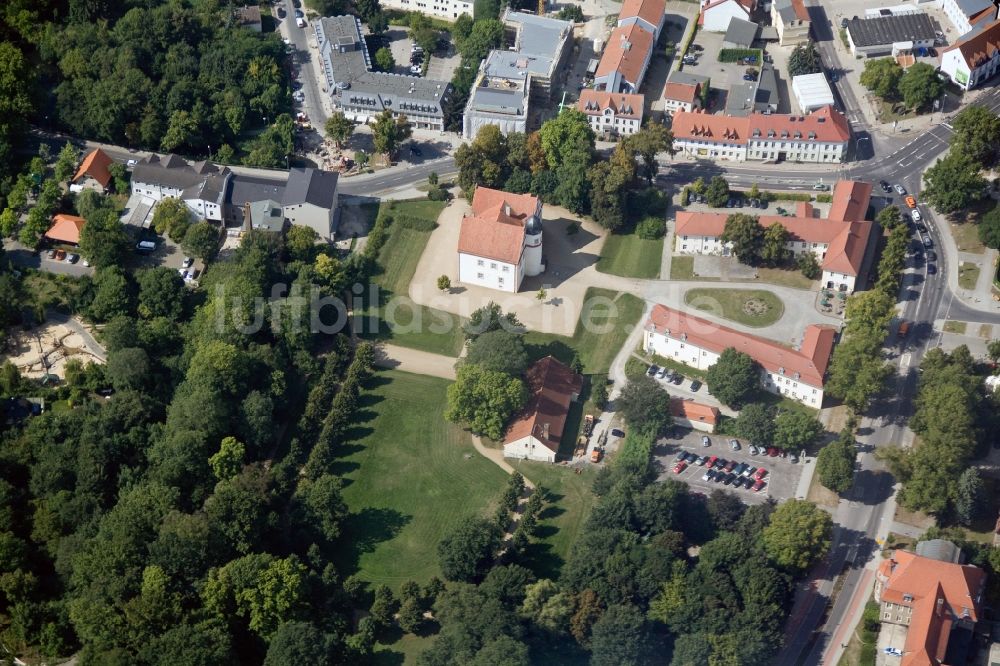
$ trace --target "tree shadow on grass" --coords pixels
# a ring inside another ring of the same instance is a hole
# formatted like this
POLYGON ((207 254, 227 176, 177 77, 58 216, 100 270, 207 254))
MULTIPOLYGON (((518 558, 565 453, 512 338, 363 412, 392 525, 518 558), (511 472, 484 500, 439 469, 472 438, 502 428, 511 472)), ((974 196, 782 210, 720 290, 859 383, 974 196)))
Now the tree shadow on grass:
POLYGON ((349 515, 343 523, 344 542, 347 548, 343 549, 344 557, 349 559, 344 564, 344 569, 352 574, 358 570, 358 562, 362 553, 373 552, 378 545, 395 537, 410 521, 412 517, 395 510, 386 508, 367 507, 349 515))
MULTIPOLYGON (((532 570, 539 578, 558 579, 561 569, 564 564, 563 558, 553 553, 551 544, 533 540, 524 550, 521 556, 520 564, 532 570)), ((547 528, 543 525, 536 533, 536 540, 544 537, 547 528)), ((554 535, 556 529, 549 527, 554 535)))
POLYGON ((569 344, 560 340, 548 340, 541 343, 526 342, 525 349, 530 360, 534 361, 550 355, 563 363, 568 364, 572 361, 575 351, 569 344))

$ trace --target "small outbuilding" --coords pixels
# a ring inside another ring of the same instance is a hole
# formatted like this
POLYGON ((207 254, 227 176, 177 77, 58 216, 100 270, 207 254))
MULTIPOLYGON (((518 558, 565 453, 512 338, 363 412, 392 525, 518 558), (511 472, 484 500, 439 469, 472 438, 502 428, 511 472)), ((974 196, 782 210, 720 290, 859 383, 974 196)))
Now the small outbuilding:
POLYGON ((109 186, 112 178, 109 168, 113 161, 111 157, 101 149, 95 149, 86 155, 80 165, 70 184, 70 191, 78 192, 84 189, 93 189, 104 193, 109 186))
POLYGON ((51 241, 64 244, 77 245, 79 244, 81 232, 86 222, 84 218, 78 216, 65 214, 56 214, 53 218, 53 222, 49 229, 45 232, 44 236, 51 241))
POLYGON ((801 113, 810 113, 817 109, 835 104, 833 92, 824 73, 816 73, 796 76, 792 78, 792 90, 799 107, 801 113))
POLYGON ((670 410, 674 424, 686 428, 710 433, 714 432, 720 419, 720 411, 716 407, 697 402, 692 399, 675 398, 670 398, 670 410))
POLYGON ((528 367, 526 377, 531 396, 525 409, 509 424, 502 449, 505 457, 554 463, 563 436, 571 402, 578 400, 583 381, 583 377, 550 355, 528 367))

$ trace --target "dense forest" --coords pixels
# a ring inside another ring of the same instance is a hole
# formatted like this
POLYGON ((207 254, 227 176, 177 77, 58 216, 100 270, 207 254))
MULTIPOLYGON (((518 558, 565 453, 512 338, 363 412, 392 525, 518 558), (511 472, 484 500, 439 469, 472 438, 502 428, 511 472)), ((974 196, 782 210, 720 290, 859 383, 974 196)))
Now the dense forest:
POLYGON ((214 156, 226 162, 240 155, 248 163, 275 166, 282 164, 294 138, 289 115, 291 103, 286 52, 277 33, 260 34, 233 25, 231 3, 224 0, 117 1, 85 0, 15 0, 4 4, 0 30, 0 157, 17 145, 27 123, 61 129, 79 137, 148 149, 214 156))

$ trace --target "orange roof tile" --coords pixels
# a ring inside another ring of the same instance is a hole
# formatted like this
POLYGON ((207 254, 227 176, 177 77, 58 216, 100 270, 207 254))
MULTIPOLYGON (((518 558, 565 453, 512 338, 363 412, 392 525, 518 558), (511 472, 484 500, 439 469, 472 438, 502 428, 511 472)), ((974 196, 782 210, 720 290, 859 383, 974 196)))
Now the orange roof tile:
POLYGON ((848 227, 831 242, 822 262, 822 269, 843 274, 856 276, 860 273, 875 224, 869 221, 849 222, 848 227))
POLYGON ((516 194, 479 186, 475 190, 471 206, 474 215, 480 215, 501 204, 506 204, 510 209, 510 215, 519 219, 523 219, 537 212, 539 204, 538 198, 530 194, 516 194))
POLYGON ((636 94, 612 93, 608 91, 599 91, 591 89, 585 89, 580 92, 580 97, 577 104, 577 109, 588 115, 603 115, 605 109, 611 108, 617 117, 636 119, 641 119, 643 114, 644 96, 636 94))
POLYGON ((610 76, 614 71, 619 71, 624 79, 633 84, 637 84, 647 57, 653 45, 653 34, 641 27, 635 24, 616 28, 611 33, 596 72, 596 77, 610 76))
POLYGON ((112 158, 102 150, 98 148, 86 155, 74 177, 72 183, 80 179, 85 175, 88 175, 104 187, 108 186, 112 177, 108 168, 113 162, 112 158))
POLYGON ((53 216, 53 223, 44 235, 48 239, 63 243, 78 244, 80 240, 80 233, 86 222, 84 218, 72 215, 64 214, 57 214, 53 216))
POLYGON ((681 83, 668 81, 664 87, 663 96, 664 99, 675 100, 688 103, 693 104, 698 97, 700 90, 700 84, 695 84, 681 83))
POLYGON ((954 619, 966 617, 973 623, 978 621, 979 606, 986 576, 978 567, 945 562, 917 555, 907 551, 895 550, 891 558, 881 561, 877 574, 884 581, 880 596, 882 601, 913 608, 904 649, 903 666, 940 664, 945 655, 949 635, 954 619), (938 613, 939 601, 948 607, 946 613, 938 613))
POLYGON ((802 21, 810 21, 810 17, 807 9, 806 9, 802 0, 791 0, 791 4, 795 13, 797 18, 802 21))
POLYGON ((664 18, 666 9, 665 4, 665 0, 625 0, 622 5, 619 15, 619 20, 635 17, 641 18, 652 26, 659 26, 664 18))
POLYGON ((872 189, 872 183, 859 181, 841 180, 835 184, 832 196, 832 205, 827 219, 842 221, 857 221, 865 219, 871 197, 872 189))
POLYGON ((716 407, 696 402, 692 399, 684 399, 673 396, 670 400, 670 410, 672 415, 676 418, 683 418, 693 422, 699 422, 709 424, 713 426, 717 424, 720 417, 720 411, 716 407))
POLYGON ((740 332, 662 305, 655 305, 646 324, 646 328, 676 338, 682 337, 689 345, 717 353, 731 347, 747 354, 769 372, 781 374, 818 388, 823 386, 823 379, 831 355, 837 330, 829 326, 811 325, 805 329, 803 343, 798 351, 769 340, 740 332))
POLYGON ((815 134, 814 140, 821 142, 847 142, 850 137, 850 129, 846 116, 829 105, 820 108, 808 115, 786 114, 772 114, 752 113, 749 118, 751 136, 755 138, 766 138, 772 129, 778 137, 784 131, 793 139, 797 131, 800 135, 799 139, 810 139, 810 132, 815 134))
POLYGON ((552 451, 558 451, 569 408, 575 394, 578 395, 582 387, 582 377, 550 355, 532 364, 526 372, 526 380, 532 395, 525 409, 509 424, 504 442, 510 443, 531 435, 552 451))
POLYGON ((524 243, 524 220, 538 211, 538 198, 528 194, 514 194, 483 187, 476 187, 472 204, 472 214, 462 219, 458 248, 459 252, 513 264, 519 263, 524 243))
POLYGON ((720 143, 743 144, 748 141, 750 121, 748 117, 740 117, 709 114, 697 112, 678 111, 673 117, 671 128, 675 139, 686 139, 711 140, 720 143))
POLYGON ((1000 19, 983 28, 968 38, 957 42, 942 50, 942 54, 953 49, 959 49, 963 57, 970 68, 974 68, 993 57, 994 52, 1000 49, 1000 19))

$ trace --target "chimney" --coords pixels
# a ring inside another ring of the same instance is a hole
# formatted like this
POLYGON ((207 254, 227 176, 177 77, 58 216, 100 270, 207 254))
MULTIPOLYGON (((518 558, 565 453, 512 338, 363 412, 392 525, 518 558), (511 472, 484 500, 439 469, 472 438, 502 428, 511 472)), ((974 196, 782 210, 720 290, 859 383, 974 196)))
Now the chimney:
POLYGON ((942 612, 944 601, 944 599, 939 597, 936 601, 936 606, 935 610, 936 614, 940 617, 942 616, 942 612))
POLYGON ((542 437, 545 441, 549 439, 549 423, 547 422, 543 424, 542 425, 542 437))

